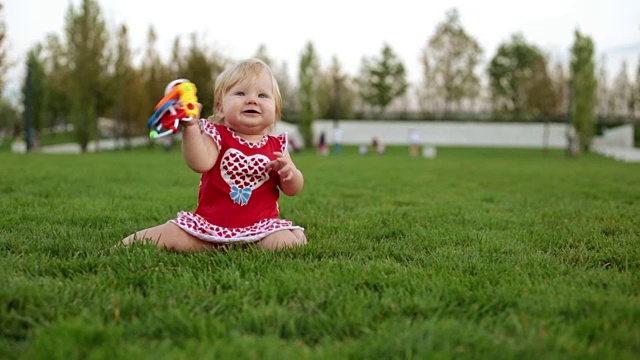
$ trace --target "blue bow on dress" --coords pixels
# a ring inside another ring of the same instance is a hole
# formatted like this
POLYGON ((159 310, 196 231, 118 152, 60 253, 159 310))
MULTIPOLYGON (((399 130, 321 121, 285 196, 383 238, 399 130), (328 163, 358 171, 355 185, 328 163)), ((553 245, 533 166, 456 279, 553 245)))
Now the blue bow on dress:
POLYGON ((248 187, 242 188, 240 188, 234 185, 231 188, 230 196, 234 203, 239 204, 243 206, 247 204, 252 192, 252 188, 248 187))

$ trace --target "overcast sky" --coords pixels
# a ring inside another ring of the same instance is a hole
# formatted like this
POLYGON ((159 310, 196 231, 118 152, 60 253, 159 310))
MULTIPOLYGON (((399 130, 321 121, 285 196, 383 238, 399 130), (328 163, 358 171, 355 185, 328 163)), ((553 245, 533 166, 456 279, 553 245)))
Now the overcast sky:
MULTIPOLYGON (((352 75, 357 75, 362 57, 378 56, 384 43, 389 44, 406 66, 410 82, 419 82, 421 70, 419 59, 422 50, 449 9, 457 8, 465 31, 479 42, 484 51, 484 66, 495 53, 497 47, 514 33, 522 33, 527 41, 540 47, 556 61, 568 62, 575 29, 591 37, 596 45, 597 62, 605 55, 610 72, 617 72, 623 59, 628 62, 630 74, 634 74, 640 55, 640 0, 537 0, 533 1, 491 0, 428 1, 422 0, 365 1, 333 0, 314 1, 292 0, 241 0, 237 1, 189 0, 168 1, 162 0, 99 0, 104 18, 112 30, 123 23, 128 26, 132 49, 142 49, 150 25, 154 26, 158 35, 158 50, 168 56, 173 40, 180 35, 187 41, 187 35, 196 32, 208 47, 234 59, 253 56, 260 44, 264 44, 269 55, 278 62, 286 62, 292 75, 297 74, 300 55, 307 41, 312 41, 318 54, 323 68, 328 66, 333 55, 337 56, 345 71, 352 75)), ((78 5, 81 0, 0 0, 4 5, 3 14, 7 30, 10 59, 19 63, 9 74, 9 85, 15 90, 24 78, 24 61, 27 50, 50 33, 63 34, 65 15, 70 4, 78 5)))

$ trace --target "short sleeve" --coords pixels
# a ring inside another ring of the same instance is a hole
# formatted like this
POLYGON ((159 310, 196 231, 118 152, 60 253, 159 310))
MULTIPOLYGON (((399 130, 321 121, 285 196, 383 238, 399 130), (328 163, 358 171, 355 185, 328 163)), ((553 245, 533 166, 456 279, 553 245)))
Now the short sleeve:
POLYGON ((279 140, 281 148, 281 152, 284 154, 287 150, 288 144, 288 136, 287 132, 285 132, 277 136, 278 141, 279 140))
POLYGON ((200 126, 203 132, 210 136, 214 141, 217 147, 220 148, 221 146, 221 137, 219 133, 215 124, 210 121, 206 119, 201 119, 200 122, 200 126))

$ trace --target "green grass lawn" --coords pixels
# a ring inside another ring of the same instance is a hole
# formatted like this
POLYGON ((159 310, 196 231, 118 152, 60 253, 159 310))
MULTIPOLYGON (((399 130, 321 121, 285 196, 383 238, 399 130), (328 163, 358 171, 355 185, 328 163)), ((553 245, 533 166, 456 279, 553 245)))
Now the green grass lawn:
POLYGON ((181 210, 194 210, 199 177, 185 166, 178 151, 166 153, 159 149, 82 155, 0 154, 0 359, 222 359, 422 359, 426 358, 609 359, 636 359, 640 351, 640 164, 619 163, 593 154, 570 160, 557 150, 544 156, 540 150, 440 148, 437 159, 409 158, 406 148, 390 148, 386 155, 359 157, 351 147, 341 156, 322 157, 312 153, 293 154, 305 177, 305 189, 299 196, 280 199, 281 215, 306 228, 309 246, 272 253, 241 246, 222 253, 178 254, 147 246, 113 247, 133 231, 165 222, 181 210))

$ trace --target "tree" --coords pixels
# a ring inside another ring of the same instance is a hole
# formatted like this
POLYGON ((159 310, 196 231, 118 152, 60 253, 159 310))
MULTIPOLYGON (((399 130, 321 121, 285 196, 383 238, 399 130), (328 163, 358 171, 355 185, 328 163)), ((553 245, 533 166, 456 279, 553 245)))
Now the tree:
POLYGON ((628 69, 626 61, 623 61, 620 70, 614 79, 611 91, 612 105, 612 109, 614 116, 629 116, 629 104, 631 103, 633 90, 628 75, 628 69))
POLYGON ((385 110, 392 101, 404 94, 408 87, 405 69, 401 61, 395 54, 388 44, 384 44, 379 58, 374 57, 362 59, 361 73, 359 81, 359 87, 360 95, 365 103, 378 108, 380 113, 384 113, 385 110))
POLYGON ((213 113, 213 99, 214 83, 216 78, 224 69, 227 62, 220 56, 214 52, 210 52, 208 48, 201 44, 206 44, 206 41, 198 40, 195 33, 191 35, 191 43, 187 51, 181 50, 178 69, 178 78, 187 78, 197 86, 198 97, 203 106, 202 111, 203 116, 207 116, 213 113))
POLYGON ((16 105, 10 102, 4 98, 0 98, 0 131, 4 129, 8 130, 9 129, 14 128, 20 124, 20 113, 16 107, 16 105))
POLYGON ((558 62, 549 73, 551 78, 552 84, 552 90, 557 97, 557 101, 555 103, 556 107, 552 113, 559 117, 566 115, 568 103, 568 99, 567 95, 568 91, 568 77, 565 72, 565 69, 562 63, 558 62))
POLYGON ((261 60, 262 61, 268 66, 271 68, 275 65, 275 63, 268 53, 266 46, 267 45, 261 44, 258 47, 258 48, 254 57, 261 60))
POLYGON ((140 68, 139 74, 144 87, 146 90, 140 100, 139 106, 147 110, 150 117, 153 108, 164 95, 165 88, 169 82, 173 80, 172 75, 167 65, 163 63, 157 50, 157 35, 153 26, 150 26, 147 33, 147 38, 146 47, 144 48, 143 57, 140 68))
POLYGON ((546 58, 537 47, 528 43, 521 34, 513 34, 509 42, 500 45, 496 54, 492 59, 488 68, 489 82, 493 111, 496 116, 525 117, 535 116, 545 111, 545 103, 554 100, 550 98, 545 100, 538 97, 546 97, 549 80, 546 58))
POLYGON ((313 134, 312 125, 318 114, 318 103, 317 99, 318 85, 318 81, 320 73, 320 67, 318 58, 313 45, 311 42, 307 42, 302 54, 299 67, 299 85, 300 119, 299 130, 302 136, 305 146, 312 146, 313 142, 313 134))
POLYGON ((631 115, 635 123, 640 125, 638 121, 640 117, 640 72, 640 57, 637 64, 636 72, 635 81, 633 89, 632 102, 632 111, 631 115))
POLYGON ((108 39, 105 22, 102 18, 101 11, 97 0, 82 0, 78 10, 71 4, 67 13, 65 27, 67 39, 67 49, 69 56, 69 63, 72 75, 71 79, 72 117, 77 140, 83 152, 87 150, 88 143, 97 133, 97 115, 103 112, 110 105, 106 93, 105 82, 109 59, 106 52, 108 39))
POLYGON ((455 8, 447 12, 445 21, 437 26, 435 33, 429 40, 428 44, 423 51, 422 60, 424 71, 424 86, 428 88, 423 91, 426 95, 435 93, 442 101, 445 112, 450 112, 454 106, 458 108, 464 99, 474 100, 478 96, 480 89, 480 80, 475 71, 480 62, 482 54, 482 49, 476 40, 466 33, 460 22, 459 15, 455 8))
POLYGON ((71 103, 70 90, 70 85, 72 81, 70 69, 66 52, 59 38, 54 34, 47 34, 44 46, 45 72, 46 72, 49 100, 47 104, 48 125, 52 128, 57 125, 66 123, 70 111, 68 103, 71 103))
POLYGON ((131 137, 134 132, 141 128, 152 109, 145 107, 141 107, 138 100, 144 98, 145 94, 145 89, 140 72, 135 69, 133 65, 132 53, 129 43, 128 30, 126 26, 122 25, 117 34, 113 80, 115 87, 114 91, 117 95, 115 101, 115 116, 116 124, 115 133, 116 137, 123 136, 125 140, 125 148, 131 149, 131 137))
POLYGON ((44 61, 42 58, 42 46, 38 44, 29 50, 27 54, 27 63, 26 61, 27 74, 22 88, 23 102, 23 106, 25 110, 25 116, 29 118, 24 122, 29 126, 25 130, 27 138, 27 145, 29 149, 31 145, 30 131, 34 131, 36 135, 42 130, 45 119, 48 99, 47 86, 47 80, 44 68, 44 61))
POLYGON ((606 67, 606 58, 603 56, 599 64, 598 77, 597 99, 596 112, 599 116, 607 118, 610 115, 612 107, 612 101, 611 90, 608 83, 608 73, 606 67))
POLYGON ((534 74, 533 80, 534 88, 536 93, 532 94, 532 98, 538 100, 534 100, 534 105, 538 110, 539 115, 541 115, 544 123, 543 140, 543 151, 546 155, 549 146, 550 128, 550 124, 551 118, 564 119, 566 112, 567 85, 563 67, 561 63, 557 63, 552 71, 548 72, 548 84, 546 81, 544 75, 547 72, 541 72, 540 81, 537 81, 538 77, 534 74))
POLYGON ((422 58, 423 70, 423 78, 421 83, 415 89, 415 94, 420 110, 424 113, 435 112, 439 108, 445 108, 437 105, 438 100, 435 85, 435 79, 434 72, 432 71, 429 59, 423 54, 422 58))
MULTIPOLYGON (((6 43, 6 26, 3 18, 0 18, 0 98, 2 97, 2 93, 5 85, 5 80, 6 74, 10 66, 8 59, 8 51, 6 43)), ((3 8, 3 4, 0 2, 0 15, 2 15, 3 8)))
POLYGON ((290 79, 288 72, 288 65, 284 62, 278 65, 274 59, 269 56, 266 46, 262 44, 260 44, 254 57, 261 60, 270 67, 278 82, 279 87, 282 99, 282 119, 289 120, 295 116, 298 106, 298 101, 295 88, 290 79))
POLYGON ((350 81, 349 76, 345 75, 336 56, 332 57, 332 63, 328 70, 321 76, 321 80, 319 84, 319 93, 327 95, 318 97, 319 111, 319 117, 326 119, 347 119, 352 117, 352 113, 354 98, 354 93, 350 85, 350 81))
POLYGON ((582 34, 576 29, 574 43, 571 49, 571 91, 573 99, 570 112, 572 121, 577 135, 581 151, 589 151, 591 143, 595 130, 594 112, 596 96, 597 81, 595 76, 594 51, 594 44, 590 37, 582 34))
POLYGON ((299 111, 299 106, 298 91, 289 74, 288 65, 286 62, 282 62, 280 66, 276 66, 274 74, 278 81, 279 86, 282 98, 282 120, 291 121, 297 122, 297 119, 299 111))
POLYGON ((547 62, 545 58, 541 57, 531 66, 531 73, 524 85, 525 107, 528 113, 535 117, 541 117, 546 120, 553 116, 558 115, 557 111, 562 99, 562 94, 559 84, 554 83, 547 69, 547 62))

